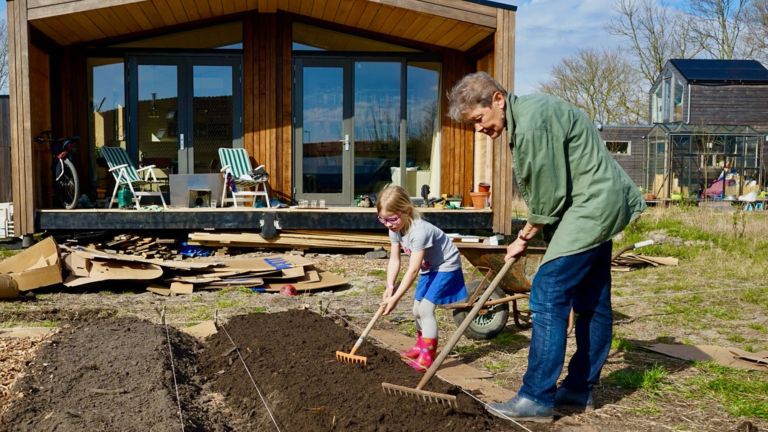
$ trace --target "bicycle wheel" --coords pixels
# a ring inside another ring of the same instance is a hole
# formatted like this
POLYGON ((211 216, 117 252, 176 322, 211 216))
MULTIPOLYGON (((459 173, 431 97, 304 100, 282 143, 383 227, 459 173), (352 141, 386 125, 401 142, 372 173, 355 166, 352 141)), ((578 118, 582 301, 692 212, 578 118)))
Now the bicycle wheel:
POLYGON ((56 196, 61 204, 66 209, 72 209, 76 208, 79 195, 79 181, 77 172, 73 164, 68 158, 63 161, 63 173, 56 173, 60 174, 54 185, 56 196))

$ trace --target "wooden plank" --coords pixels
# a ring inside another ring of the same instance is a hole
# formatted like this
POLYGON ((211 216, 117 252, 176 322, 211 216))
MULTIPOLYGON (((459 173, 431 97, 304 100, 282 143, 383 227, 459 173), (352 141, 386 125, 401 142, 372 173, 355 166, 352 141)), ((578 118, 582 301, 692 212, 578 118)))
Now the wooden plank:
POLYGON ((371 22, 367 28, 371 31, 378 32, 395 9, 393 6, 381 6, 371 22))
POLYGON ((351 26, 356 26, 367 6, 368 1, 362 0, 355 0, 355 2, 350 10, 349 14, 345 22, 346 25, 351 26))
POLYGON ((452 28, 442 37, 435 43, 438 45, 443 46, 447 46, 462 33, 471 27, 471 25, 467 23, 460 22, 452 28))
POLYGON ((315 0, 313 4, 312 10, 310 16, 317 19, 321 19, 322 17, 327 0, 315 0))
POLYGON ((395 8, 390 14, 382 26, 378 31, 385 34, 390 34, 395 27, 403 18, 408 10, 401 8, 395 8))
POLYGON ((247 4, 247 0, 235 0, 235 4, 236 12, 238 13, 243 12, 248 10, 247 4))
POLYGON ((277 196, 281 201, 290 203, 293 188, 292 167, 293 144, 292 139, 292 119, 293 115, 292 100, 293 81, 292 80, 293 73, 292 56, 292 23, 290 19, 286 19, 283 24, 283 47, 282 49, 283 57, 282 61, 283 65, 283 98, 279 105, 283 107, 283 138, 279 148, 282 151, 281 170, 280 178, 283 180, 277 184, 282 185, 277 192, 277 196))
POLYGON ((9 125, 11 168, 11 186, 15 211, 13 219, 17 235, 23 235, 21 232, 24 225, 24 212, 18 210, 24 208, 26 198, 23 194, 23 189, 21 171, 17 162, 22 160, 20 128, 19 116, 23 109, 21 103, 20 82, 22 78, 20 71, 19 32, 18 14, 20 9, 27 7, 20 2, 8 2, 7 7, 7 32, 8 54, 9 84, 9 104, 10 118, 9 125))
MULTIPOLYGON (((189 18, 188 18, 181 0, 167 0, 168 7, 173 15, 175 20, 179 23, 184 23, 189 21, 189 18)), ((231 5, 234 6, 234 4, 231 5)))
POLYGON ((322 19, 326 21, 333 21, 340 4, 340 0, 327 0, 325 8, 323 14, 322 19))
POLYGON ((39 20, 33 23, 33 25, 50 38, 60 45, 68 45, 69 41, 62 35, 57 32, 51 27, 47 24, 46 20, 39 20))
POLYGON ((445 22, 445 18, 438 17, 434 17, 412 38, 418 41, 423 41, 435 31, 439 27, 445 22))
POLYGON ((301 0, 289 0, 288 2, 288 6, 287 10, 292 13, 297 14, 300 12, 300 9, 302 2, 301 0))
POLYGON ((224 12, 222 0, 209 0, 212 16, 216 17, 224 15, 224 12))
POLYGON ((461 51, 466 51, 473 47, 480 42, 490 35, 493 31, 489 29, 483 28, 479 28, 478 33, 458 48, 461 51))
POLYGON ((227 15, 236 13, 236 6, 234 0, 222 0, 222 3, 224 14, 227 15))
MULTIPOLYGON (((94 11, 99 14, 120 34, 126 34, 131 32, 132 30, 126 25, 124 21, 119 18, 114 12, 113 8, 107 8, 94 11)), ((140 29, 137 23, 135 27, 140 29)))
POLYGON ((153 2, 143 2, 138 4, 154 28, 161 28, 167 25, 156 8, 153 2))
POLYGON ((48 18, 44 20, 35 21, 36 23, 39 22, 44 23, 54 31, 59 34, 67 41, 66 45, 82 41, 78 35, 66 26, 59 21, 58 18, 48 18))
POLYGON ((408 39, 412 39, 432 18, 432 16, 427 14, 420 14, 419 16, 411 25, 402 35, 403 38, 408 39))
POLYGON ((450 20, 446 19, 443 23, 428 36, 422 41, 430 44, 436 44, 441 38, 458 24, 458 22, 454 20, 450 20))
POLYGON ((361 16, 359 21, 355 26, 359 28, 363 28, 363 29, 367 28, 370 23, 381 6, 378 4, 372 2, 368 2, 365 10, 361 16))
POLYGON ((128 12, 134 20, 138 23, 142 30, 150 30, 154 28, 152 24, 147 17, 141 8, 138 4, 126 4, 125 7, 128 12))
POLYGON ((421 0, 419 1, 424 2, 441 5, 441 6, 448 7, 462 11, 470 12, 491 17, 495 19, 497 14, 497 8, 463 0, 421 0))
POLYGON ((355 2, 355 0, 341 0, 335 16, 333 19, 334 22, 342 24, 346 21, 347 17, 355 2))
POLYGON ((93 40, 105 38, 106 34, 97 27, 87 16, 82 13, 78 13, 70 16, 73 20, 77 22, 86 33, 88 40, 93 40))
MULTIPOLYGON (((278 7, 278 0, 268 0, 268 3, 267 8, 274 13, 277 11, 278 7)), ((281 6, 284 5, 284 0, 280 1, 281 6)))
POLYGON ((246 14, 244 22, 243 61, 243 83, 244 105, 244 147, 248 154, 253 154, 254 148, 254 133, 255 129, 254 120, 254 106, 257 100, 254 90, 253 82, 254 78, 254 66, 256 61, 254 56, 256 41, 254 31, 254 24, 253 13, 246 14))
POLYGON ((66 28, 70 34, 74 34, 74 38, 75 37, 82 41, 88 40, 89 36, 85 29, 82 28, 79 23, 72 18, 73 17, 68 15, 66 16, 61 16, 56 18, 63 28, 66 28))
POLYGON ((45 18, 54 17, 82 12, 89 10, 95 10, 110 7, 121 6, 133 3, 138 3, 146 0, 81 0, 77 1, 69 1, 65 3, 56 4, 34 8, 28 11, 28 19, 31 21, 45 18))
POLYGON ((196 3, 195 0, 180 0, 184 8, 185 13, 191 23, 192 22, 202 19, 196 3))
POLYGON ((419 13, 412 11, 407 11, 401 20, 396 24, 394 28, 389 34, 391 35, 400 37, 413 23, 420 15, 419 13))
POLYGON ((83 16, 84 15, 89 18, 89 20, 95 24, 106 37, 111 37, 116 36, 120 34, 113 26, 109 24, 97 10, 83 12, 83 16))
POLYGON ((477 30, 476 31, 477 27, 471 26, 461 34, 454 39, 451 43, 445 46, 455 49, 457 49, 465 43, 476 34, 477 30))
POLYGON ((430 15, 466 22, 491 28, 495 28, 497 21, 495 17, 489 15, 476 13, 471 11, 461 10, 445 6, 442 2, 438 3, 432 3, 419 0, 376 0, 382 5, 388 5, 402 8, 430 15))
POLYGON ((213 17, 212 16, 212 14, 211 9, 209 5, 208 0, 195 0, 196 6, 197 4, 197 9, 200 15, 201 19, 205 19, 213 17))
POLYGON ((299 14, 306 16, 310 16, 312 12, 314 4, 314 0, 302 0, 302 1, 299 14))

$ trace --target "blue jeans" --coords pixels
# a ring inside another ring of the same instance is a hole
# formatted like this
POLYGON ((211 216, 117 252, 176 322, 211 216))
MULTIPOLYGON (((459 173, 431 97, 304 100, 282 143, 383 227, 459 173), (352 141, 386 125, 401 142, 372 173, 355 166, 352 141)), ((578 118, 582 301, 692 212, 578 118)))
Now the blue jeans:
POLYGON ((568 318, 571 306, 578 315, 575 325, 577 349, 570 361, 567 376, 561 384, 573 392, 587 392, 597 383, 611 345, 613 320, 610 295, 611 279, 610 275, 612 242, 608 241, 591 249, 574 255, 557 258, 542 265, 535 276, 531 290, 529 305, 532 312, 532 333, 527 370, 523 378, 523 385, 518 394, 540 404, 553 407, 557 381, 562 370, 565 356, 568 318))

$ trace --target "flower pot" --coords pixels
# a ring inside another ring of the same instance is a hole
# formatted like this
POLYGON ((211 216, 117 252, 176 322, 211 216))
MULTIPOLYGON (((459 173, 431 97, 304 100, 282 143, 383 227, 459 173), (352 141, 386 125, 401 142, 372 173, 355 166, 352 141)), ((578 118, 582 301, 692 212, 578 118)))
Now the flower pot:
POLYGON ((482 182, 478 184, 478 192, 490 192, 490 184, 482 182))
POLYGON ((651 200, 655 199, 655 194, 644 194, 643 197, 646 200, 651 200))
POLYGON ((489 192, 470 192, 470 196, 472 200, 473 206, 476 209, 484 209, 486 201, 489 196, 489 192))

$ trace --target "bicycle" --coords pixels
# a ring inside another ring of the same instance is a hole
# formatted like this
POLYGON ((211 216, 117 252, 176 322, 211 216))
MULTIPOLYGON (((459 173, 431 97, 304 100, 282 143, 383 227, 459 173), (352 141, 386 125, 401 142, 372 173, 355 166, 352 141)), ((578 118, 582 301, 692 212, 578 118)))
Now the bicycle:
POLYGON ((77 153, 78 147, 79 136, 55 139, 51 138, 51 131, 47 130, 40 133, 47 137, 39 136, 34 138, 34 141, 38 143, 48 142, 50 147, 52 158, 51 168, 53 176, 53 187, 51 193, 55 200, 66 209, 70 210, 77 207, 80 189, 79 180, 78 175, 73 162, 73 156, 77 153))

